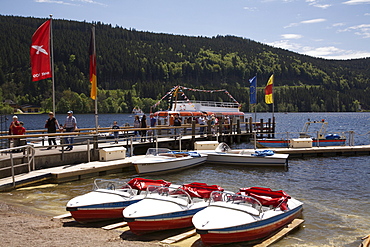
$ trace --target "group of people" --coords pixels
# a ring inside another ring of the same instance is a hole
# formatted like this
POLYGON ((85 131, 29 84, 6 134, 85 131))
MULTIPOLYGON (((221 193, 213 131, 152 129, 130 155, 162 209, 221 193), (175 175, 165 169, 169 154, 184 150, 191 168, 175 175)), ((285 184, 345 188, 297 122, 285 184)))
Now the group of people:
MULTIPOLYGON (((73 115, 73 111, 69 110, 64 125, 60 125, 53 112, 48 113, 49 117, 45 123, 45 128, 47 129, 47 133, 56 133, 57 131, 64 132, 75 132, 77 129, 77 120, 73 115)), ((133 126, 135 128, 134 133, 134 137, 140 137, 140 142, 145 142, 148 135, 150 137, 149 142, 152 136, 155 136, 155 130, 147 130, 148 126, 145 113, 140 119, 139 115, 135 115, 133 126)), ((195 119, 200 126, 199 134, 204 136, 205 127, 210 120, 213 135, 215 132, 215 127, 218 123, 218 119, 213 115, 208 117, 203 115, 195 119)), ((19 121, 17 116, 13 116, 13 120, 9 127, 9 135, 24 135, 26 132, 23 122, 19 121)), ((178 113, 177 115, 171 116, 170 125, 179 127, 183 123, 178 113)), ((73 149, 73 143, 74 139, 73 136, 68 136, 64 138, 65 142, 63 143, 68 144, 66 150, 68 151, 73 149)), ((114 135, 115 143, 118 143, 119 130, 118 122, 114 121, 112 128, 114 130, 114 135)), ((49 136, 48 141, 49 145, 48 150, 52 149, 53 147, 57 148, 56 136, 49 136)), ((155 127, 157 120, 153 114, 150 114, 150 121, 149 123, 150 127, 155 127)), ((13 138, 13 147, 20 146, 21 142, 21 138, 13 138)), ((180 128, 175 128, 173 132, 175 138, 180 132, 180 128)), ((229 127, 229 118, 225 117, 225 128, 229 127)))
MULTIPOLYGON (((61 132, 75 132, 77 129, 77 121, 75 117, 73 115, 73 110, 72 112, 71 110, 66 113, 68 114, 66 118, 65 122, 63 126, 60 126, 59 122, 58 121, 55 117, 53 112, 48 113, 49 117, 46 121, 45 126, 46 129, 47 127, 47 132, 50 133, 56 133, 58 129, 61 132)), ((66 144, 69 144, 65 150, 69 151, 73 149, 73 145, 72 145, 74 140, 73 136, 69 136, 64 139, 66 144)), ((47 149, 49 150, 53 147, 57 148, 57 145, 55 136, 49 136, 48 140, 49 146, 47 149)))
MULTIPOLYGON (((22 121, 18 121, 18 118, 15 114, 9 127, 9 135, 24 135, 26 132, 26 130, 24 126, 23 127, 24 123, 22 121)), ((13 147, 21 146, 22 142, 22 139, 20 138, 13 138, 11 141, 10 146, 13 147)))
MULTIPOLYGON (((47 130, 47 133, 56 133, 58 129, 61 132, 75 132, 77 129, 77 123, 76 119, 73 115, 73 111, 68 111, 67 113, 68 115, 63 126, 60 125, 58 121, 55 117, 53 112, 48 113, 49 118, 46 121, 44 126, 47 130)), ((14 115, 11 123, 9 127, 9 135, 23 135, 27 132, 22 121, 18 121, 18 116, 14 115)), ((56 137, 54 136, 49 136, 48 139, 49 147, 46 149, 50 150, 53 147, 57 148, 56 137)), ((69 144, 66 150, 73 150, 73 144, 72 146, 74 140, 73 136, 69 136, 65 138, 65 144, 69 144)), ((20 138, 13 138, 11 145, 13 147, 21 146, 23 140, 20 138)))
MULTIPOLYGON (((136 130, 135 130, 134 131, 134 137, 139 137, 140 135, 140 140, 141 142, 145 142, 146 140, 146 136, 155 136, 155 130, 151 130, 147 131, 148 126, 147 121, 146 115, 144 114, 140 119, 139 115, 135 115, 133 126, 136 130), (143 129, 141 130, 137 130, 138 128, 143 129)), ((152 113, 150 116, 150 127, 155 127, 156 125, 156 119, 152 113)), ((149 142, 151 139, 150 137, 149 142)))

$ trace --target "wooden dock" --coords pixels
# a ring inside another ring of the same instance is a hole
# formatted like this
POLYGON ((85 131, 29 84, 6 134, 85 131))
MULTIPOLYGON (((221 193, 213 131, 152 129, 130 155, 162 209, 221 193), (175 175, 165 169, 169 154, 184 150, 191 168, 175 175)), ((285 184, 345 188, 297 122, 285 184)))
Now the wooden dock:
POLYGON ((140 158, 143 156, 134 156, 123 159, 108 161, 97 161, 73 165, 67 165, 56 167, 32 171, 28 173, 20 174, 15 176, 15 181, 10 177, 0 179, 0 191, 4 191, 27 186, 33 184, 43 182, 60 183, 70 181, 74 181, 92 177, 95 177, 108 174, 124 172, 127 168, 132 168, 132 161, 140 158))
MULTIPOLYGON (((37 164, 35 170, 28 173, 24 172, 18 175, 15 175, 14 179, 10 176, 0 179, 0 191, 4 191, 27 186, 33 184, 42 182, 59 183, 78 180, 93 177, 116 173, 121 173, 133 168, 132 161, 143 157, 140 155, 109 161, 98 161, 86 162, 89 151, 93 149, 92 144, 88 147, 85 145, 77 146, 71 151, 63 152, 59 149, 46 150, 46 147, 36 149, 35 157, 37 164), (56 161, 60 163, 52 165, 55 166, 48 169, 46 165, 56 161), (73 163, 79 160, 78 164, 73 163)), ((359 155, 370 155, 370 145, 363 145, 359 146, 340 146, 322 147, 300 148, 267 148, 279 153, 285 153, 290 155, 289 158, 314 157, 352 156, 359 155)), ((154 147, 158 145, 165 148, 168 143, 173 144, 180 141, 169 138, 161 138, 158 144, 146 142, 142 143, 135 143, 135 148, 140 147, 145 150, 149 147, 154 147)), ((110 143, 106 143, 99 148, 108 148, 123 147, 125 143, 119 143, 117 146, 110 143)), ((7 157, 3 155, 0 158, 0 167, 4 166, 3 162, 9 162, 7 157)), ((22 159, 23 153, 16 153, 14 156, 22 159)), ((189 141, 190 137, 185 137, 183 141, 189 141)), ((182 150, 186 150, 186 146, 182 146, 182 150)))
POLYGON ((357 146, 338 146, 322 147, 300 148, 263 148, 266 149, 272 150, 277 153, 284 153, 289 154, 289 158, 312 157, 322 157, 345 156, 369 155, 370 155, 370 145, 361 145, 357 146))
MULTIPOLYGON (((266 239, 262 242, 258 244, 252 247, 267 247, 277 242, 304 223, 304 219, 294 219, 292 222, 273 235, 266 239)), ((191 229, 191 230, 181 233, 177 235, 167 237, 159 242, 162 244, 169 245, 179 243, 181 247, 185 245, 180 243, 183 241, 189 242, 189 240, 196 242, 196 241, 200 240, 199 234, 197 234, 195 229, 191 229)), ((120 222, 101 227, 106 230, 111 230, 119 228, 127 227, 127 222, 120 222)), ((53 218, 58 218, 65 217, 63 214, 62 216, 57 216, 53 218)), ((129 228, 124 228, 125 230, 129 230, 129 228)), ((140 241, 140 239, 137 240, 140 241)))

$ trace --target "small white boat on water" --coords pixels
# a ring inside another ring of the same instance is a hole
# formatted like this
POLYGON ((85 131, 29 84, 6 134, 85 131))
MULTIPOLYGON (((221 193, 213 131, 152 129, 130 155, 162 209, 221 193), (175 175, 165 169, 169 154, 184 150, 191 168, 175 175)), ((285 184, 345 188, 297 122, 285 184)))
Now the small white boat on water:
POLYGON ((220 143, 214 151, 204 151, 208 155, 207 162, 214 163, 226 164, 231 165, 242 165, 246 166, 250 165, 255 166, 287 166, 289 154, 284 154, 276 153, 271 150, 265 150, 243 149, 232 149, 225 143, 220 143))
POLYGON ((145 197, 146 190, 149 185, 168 186, 172 183, 162 180, 155 180, 140 178, 134 178, 127 182, 120 180, 113 180, 95 179, 93 187, 93 191, 83 195, 78 196, 72 199, 67 203, 66 210, 70 212, 73 218, 80 223, 84 223, 111 220, 122 219, 122 210, 128 206, 141 200, 145 197))
POLYGON ((145 156, 141 159, 132 162, 138 174, 159 173, 163 173, 176 171, 180 170, 185 169, 199 165, 205 162, 207 158, 207 154, 201 154, 195 151, 189 152, 177 152, 164 148, 149 148, 145 156))
POLYGON ((192 221, 200 236, 203 243, 207 245, 213 245, 226 244, 240 242, 245 242, 245 244, 254 244, 262 241, 275 233, 301 215, 303 208, 303 203, 289 196, 283 191, 273 191, 268 188, 253 187, 242 189, 237 193, 212 192, 208 207, 195 214, 192 221))
POLYGON ((132 233, 139 235, 151 232, 165 230, 192 227, 192 216, 209 205, 207 201, 212 191, 223 191, 223 188, 216 185, 208 185, 204 183, 195 183, 183 185, 177 188, 169 187, 149 186, 145 198, 138 202, 127 207, 123 212, 124 219, 128 224, 132 233))

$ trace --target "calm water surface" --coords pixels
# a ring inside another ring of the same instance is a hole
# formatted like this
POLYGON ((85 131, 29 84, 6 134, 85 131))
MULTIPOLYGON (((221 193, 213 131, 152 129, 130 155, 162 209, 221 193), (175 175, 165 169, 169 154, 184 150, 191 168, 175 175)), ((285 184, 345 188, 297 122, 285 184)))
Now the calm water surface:
MULTIPOLYGON (((277 168, 263 168, 232 166, 206 165, 176 173, 157 176, 146 176, 146 178, 163 179, 179 184, 197 181, 212 184, 217 184, 229 190, 237 191, 239 187, 258 186, 269 187, 273 189, 281 189, 304 203, 303 217, 305 221, 304 227, 278 242, 275 246, 358 246, 361 242, 360 238, 370 234, 370 156, 359 156, 357 157, 338 157, 289 159, 289 170, 277 168)), ((78 195, 86 193, 92 189, 93 178, 80 181, 26 190, 21 189, 7 193, 0 193, 0 199, 15 202, 52 215, 57 215, 65 213, 65 206, 68 200, 78 195)), ((291 113, 285 114, 275 113, 277 125, 277 132, 300 131, 306 119, 317 120, 326 119, 329 123, 328 132, 338 132, 355 131, 355 145, 369 144, 370 113, 291 113)), ((103 116, 99 115, 99 124, 103 127, 109 126, 116 119, 122 125, 127 122, 131 123, 131 117, 127 114, 107 114, 103 116)), ((38 122, 44 122, 45 115, 23 116, 19 119, 29 125, 36 126, 38 122)), ((80 127, 94 127, 87 123, 94 123, 94 115, 76 115, 80 127)), ((129 179, 135 175, 134 171, 123 174, 117 174, 104 177, 109 179, 116 178, 129 179)), ((272 114, 257 114, 257 119, 267 119, 272 114)), ((233 145, 234 148, 243 148, 250 147, 250 144, 233 145)))

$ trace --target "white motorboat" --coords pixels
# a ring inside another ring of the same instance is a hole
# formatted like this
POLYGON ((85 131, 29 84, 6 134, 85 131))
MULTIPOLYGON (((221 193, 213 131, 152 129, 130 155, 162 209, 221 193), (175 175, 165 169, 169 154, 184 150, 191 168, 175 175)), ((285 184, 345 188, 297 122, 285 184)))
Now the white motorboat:
POLYGON ((160 173, 171 172, 180 170, 196 166, 201 164, 205 162, 207 158, 207 154, 201 154, 197 152, 177 152, 164 148, 149 148, 145 156, 141 159, 132 162, 138 174, 156 173, 160 173))
POLYGON ((285 226, 300 216, 303 209, 303 203, 289 196, 283 191, 273 191, 268 188, 252 187, 242 189, 237 193, 212 192, 208 207, 195 214, 192 221, 204 244, 211 245, 225 244, 239 242, 246 242, 246 244, 254 244, 262 241, 272 235, 285 226))
POLYGON ((276 153, 271 150, 265 150, 243 149, 232 149, 225 143, 220 143, 214 151, 204 151, 208 155, 207 162, 234 165, 238 165, 267 166, 287 166, 289 154, 284 154, 276 153))
POLYGON ((146 190, 149 185, 155 185, 168 186, 172 183, 162 180, 155 180, 140 178, 134 178, 127 182, 120 180, 113 180, 95 179, 93 187, 93 191, 83 195, 78 196, 72 199, 67 203, 66 210, 70 212, 73 218, 77 221, 83 223, 101 221, 121 219, 123 218, 122 214, 122 210, 132 203, 135 203, 141 200, 145 197, 146 190))
POLYGON ((192 216, 209 205, 207 201, 212 191, 223 191, 223 188, 216 185, 208 185, 204 183, 195 183, 183 185, 177 188, 167 187, 149 186, 145 198, 139 202, 138 202, 127 207, 123 212, 124 219, 128 224, 132 233, 139 235, 156 231, 172 229, 184 228, 192 226, 192 216))

